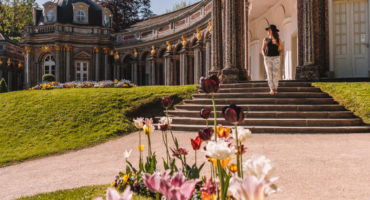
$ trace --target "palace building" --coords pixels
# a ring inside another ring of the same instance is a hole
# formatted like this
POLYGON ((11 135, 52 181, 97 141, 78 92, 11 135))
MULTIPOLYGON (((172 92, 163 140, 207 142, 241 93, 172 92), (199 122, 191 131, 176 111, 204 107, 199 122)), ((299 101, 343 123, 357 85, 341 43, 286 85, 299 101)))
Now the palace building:
POLYGON ((212 74, 220 74, 225 82, 236 82, 246 80, 265 80, 266 78, 261 50, 263 40, 267 35, 265 29, 269 24, 277 25, 284 48, 281 58, 281 80, 312 80, 342 78, 370 78, 369 49, 369 0, 203 0, 183 9, 150 18, 118 32, 112 32, 110 11, 91 0, 54 0, 44 4, 42 9, 34 9, 34 25, 26 27, 22 41, 24 52, 24 61, 20 62, 24 73, 23 78, 24 87, 29 88, 41 81, 43 74, 51 73, 56 76, 56 80, 61 82, 90 80, 94 81, 120 79, 127 79, 139 85, 174 85, 197 84, 200 77, 212 74))

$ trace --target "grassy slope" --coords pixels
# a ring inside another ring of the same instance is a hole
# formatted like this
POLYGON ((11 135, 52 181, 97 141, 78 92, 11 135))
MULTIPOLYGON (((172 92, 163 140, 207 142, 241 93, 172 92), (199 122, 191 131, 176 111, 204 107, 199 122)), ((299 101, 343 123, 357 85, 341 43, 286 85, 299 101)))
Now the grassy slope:
MULTIPOLYGON (((98 196, 105 197, 105 193, 108 186, 109 185, 101 185, 97 186, 87 186, 79 188, 68 190, 62 190, 50 193, 40 194, 34 196, 21 198, 18 200, 90 200, 98 196)), ((150 198, 142 197, 138 196, 134 196, 134 200, 150 200, 150 198)))
POLYGON ((362 83, 313 83, 313 86, 321 88, 325 92, 329 93, 335 100, 346 107, 346 109, 353 111, 358 117, 362 118, 365 123, 370 124, 370 82, 364 82, 362 83))
POLYGON ((175 86, 171 87, 159 86, 157 87, 141 87, 126 89, 67 89, 44 91, 24 91, 0 94, 0 167, 9 164, 27 159, 84 147, 89 146, 103 142, 110 138, 130 132, 134 130, 131 120, 128 116, 135 116, 138 111, 142 115, 149 112, 158 112, 159 108, 155 111, 146 109, 145 105, 152 104, 164 96, 170 96, 175 95, 180 99, 188 97, 195 91, 194 86, 175 86))

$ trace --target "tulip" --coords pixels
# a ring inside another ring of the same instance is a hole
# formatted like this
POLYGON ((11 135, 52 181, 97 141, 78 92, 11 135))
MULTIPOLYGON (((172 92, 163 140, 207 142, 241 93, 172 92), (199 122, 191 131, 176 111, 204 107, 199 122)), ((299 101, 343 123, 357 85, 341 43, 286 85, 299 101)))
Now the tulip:
POLYGON ((243 164, 243 169, 246 173, 248 175, 252 175, 258 177, 265 176, 268 178, 269 178, 273 170, 272 163, 271 165, 271 160, 266 158, 265 156, 255 156, 256 155, 253 156, 245 162, 243 164))
POLYGON ((170 98, 163 98, 161 102, 163 107, 166 109, 170 108, 172 106, 173 102, 174 101, 170 98))
POLYGON ((200 189, 201 191, 209 194, 216 194, 216 187, 217 189, 215 182, 214 183, 211 177, 208 182, 206 179, 204 184, 200 189))
POLYGON ((244 117, 243 108, 239 107, 234 104, 230 104, 232 105, 223 108, 222 113, 222 114, 226 121, 233 124, 237 123, 241 123, 244 119, 244 117))
POLYGON ((185 176, 178 172, 178 173, 174 174, 173 179, 172 177, 171 181, 161 180, 160 185, 160 191, 164 197, 168 200, 186 200, 190 199, 193 195, 197 181, 195 180, 186 180, 185 176))
POLYGON ((200 112, 200 116, 205 119, 208 119, 209 118, 212 111, 208 109, 202 108, 200 112))
MULTIPOLYGON (((123 193, 122 194, 121 196, 118 192, 118 191, 112 188, 108 188, 107 191, 106 196, 106 200, 132 200, 133 198, 133 193, 130 188, 130 186, 127 186, 127 187, 123 193)), ((103 198, 99 197, 95 198, 92 200, 103 200, 103 198)))
POLYGON ((128 151, 126 149, 124 152, 124 157, 126 161, 130 156, 132 152, 132 149, 128 151))
POLYGON ((142 129, 144 121, 144 118, 138 118, 134 119, 134 124, 136 128, 141 129, 142 129))
POLYGON ((201 80, 201 87, 204 92, 209 93, 217 93, 220 87, 220 82, 217 76, 215 75, 210 76, 212 77, 206 78, 201 80))
POLYGON ((232 130, 233 134, 233 138, 236 139, 236 135, 238 136, 238 141, 241 142, 245 142, 247 138, 249 138, 252 134, 250 130, 248 129, 243 128, 245 127, 237 127, 237 129, 233 129, 232 130), (237 130, 237 133, 238 134, 236 134, 236 131, 237 130))
POLYGON ((227 138, 231 132, 231 129, 226 127, 221 126, 223 125, 218 125, 220 126, 217 126, 217 130, 216 131, 219 138, 227 138))
POLYGON ((264 176, 262 176, 258 178, 254 176, 247 176, 244 180, 237 177, 232 177, 230 181, 230 184, 228 190, 229 194, 233 196, 235 199, 242 200, 264 200, 266 193, 267 189, 273 182, 277 180, 277 178, 268 180, 267 179, 266 181, 264 176))
POLYGON ((204 151, 205 155, 211 158, 218 160, 225 160, 229 158, 233 157, 236 152, 235 147, 230 145, 230 143, 222 139, 221 139, 216 142, 217 141, 209 141, 206 146, 206 150, 204 151))
POLYGON ((232 173, 236 173, 238 170, 238 168, 237 164, 233 163, 229 165, 229 169, 232 173))
POLYGON ((195 151, 200 149, 201 143, 202 141, 200 137, 198 135, 195 140, 191 139, 191 144, 193 148, 195 151))
POLYGON ((159 192, 160 186, 161 177, 159 173, 157 172, 153 174, 149 174, 145 173, 143 177, 144 184, 150 191, 155 192, 159 192))
POLYGON ((138 145, 137 147, 140 152, 143 152, 144 148, 144 145, 138 145))
POLYGON ((211 128, 206 128, 206 129, 199 131, 198 136, 199 134, 200 139, 204 140, 202 141, 207 141, 211 139, 213 133, 213 129, 211 128))

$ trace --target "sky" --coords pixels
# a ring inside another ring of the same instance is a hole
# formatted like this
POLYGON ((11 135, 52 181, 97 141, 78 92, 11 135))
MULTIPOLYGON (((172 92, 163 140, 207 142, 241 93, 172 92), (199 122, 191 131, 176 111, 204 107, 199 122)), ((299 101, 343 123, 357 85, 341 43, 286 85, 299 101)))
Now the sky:
MULTIPOLYGON (((163 14, 165 13, 167 9, 172 9, 174 5, 178 2, 181 2, 181 0, 151 0, 151 8, 154 13, 158 15, 163 14)), ((40 7, 42 7, 43 6, 41 5, 50 0, 36 0, 40 7)), ((199 1, 201 0, 184 0, 189 3, 194 3, 199 1)))

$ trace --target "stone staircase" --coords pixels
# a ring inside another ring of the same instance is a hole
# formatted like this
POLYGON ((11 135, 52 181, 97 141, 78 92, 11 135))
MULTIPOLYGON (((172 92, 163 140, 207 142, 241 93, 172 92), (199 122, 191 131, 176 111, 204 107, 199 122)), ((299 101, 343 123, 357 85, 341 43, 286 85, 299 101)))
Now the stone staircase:
MULTIPOLYGON (((241 125, 250 129, 254 133, 362 133, 366 132, 370 133, 370 126, 365 124, 350 111, 348 111, 341 105, 335 102, 330 96, 319 89, 312 86, 310 82, 303 82, 283 81, 279 83, 278 94, 273 96, 269 95, 269 89, 266 82, 252 82, 232 84, 222 84, 219 92, 215 96, 218 120, 219 124, 230 126, 222 117, 221 112, 222 108, 232 103, 244 108, 246 117, 241 125)), ((168 111, 173 120, 172 129, 180 131, 198 131, 206 127, 206 121, 200 117, 200 110, 204 107, 212 110, 211 96, 200 90, 198 94, 194 94, 192 100, 185 100, 184 104, 175 106, 175 110, 168 111)), ((213 126, 213 114, 209 121, 209 125, 213 126)))

